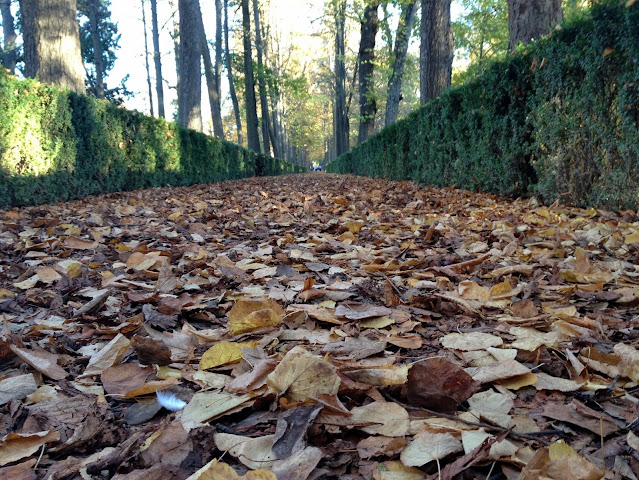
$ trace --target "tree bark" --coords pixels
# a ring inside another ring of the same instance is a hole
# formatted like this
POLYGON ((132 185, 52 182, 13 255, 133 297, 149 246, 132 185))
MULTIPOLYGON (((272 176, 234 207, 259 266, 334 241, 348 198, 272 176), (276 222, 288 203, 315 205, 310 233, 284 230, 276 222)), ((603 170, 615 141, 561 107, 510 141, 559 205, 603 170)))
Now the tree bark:
POLYGON ((214 0, 215 8, 216 21, 215 40, 215 57, 214 72, 218 102, 220 107, 214 114, 214 129, 217 122, 219 130, 218 138, 225 139, 223 124, 221 114, 221 105, 222 101, 221 90, 222 50, 223 52, 222 37, 223 32, 222 27, 222 4, 221 0, 214 0))
POLYGON ((245 100, 247 123, 247 132, 248 148, 256 152, 260 152, 260 145, 258 127, 257 110, 255 92, 255 85, 252 58, 249 0, 241 0, 242 12, 244 57, 245 83, 245 100))
POLYGON ((269 137, 269 123, 270 125, 268 102, 263 57, 263 47, 258 0, 253 0, 253 10, 256 41, 257 63, 258 89, 259 93, 262 122, 261 128, 262 134, 262 140, 263 150, 266 155, 271 155, 271 147, 269 137))
POLYGON ((152 34, 154 50, 154 55, 153 53, 156 79, 156 92, 158 108, 158 115, 161 117, 165 117, 163 86, 162 68, 159 43, 159 32, 157 14, 157 0, 150 0, 151 4, 152 20, 152 34))
POLYGON ((17 59, 16 44, 17 37, 14 26, 14 18, 10 10, 11 4, 11 0, 0 0, 0 9, 2 16, 4 46, 2 53, 4 67, 9 70, 13 75, 15 73, 17 59))
POLYGON ((218 138, 224 138, 221 113, 219 78, 216 76, 215 67, 211 59, 209 48, 204 28, 201 12, 199 12, 199 30, 201 50, 204 65, 211 116, 213 126, 214 136, 218 138))
POLYGON ((99 20, 98 16, 99 12, 99 0, 87 0, 87 10, 93 46, 93 61, 95 69, 95 94, 97 98, 104 99, 105 94, 103 58, 102 46, 100 40, 100 36, 98 26, 99 20))
POLYGON ((563 14, 561 4, 561 0, 508 0, 509 39, 509 51, 514 50, 520 42, 526 44, 551 32, 553 28, 562 22, 563 18, 563 14))
POLYGON ((336 29, 335 42, 335 88, 334 121, 335 155, 339 156, 348 151, 349 147, 348 130, 348 120, 346 102, 346 79, 345 56, 345 28, 346 0, 338 0, 335 6, 335 25, 336 29))
POLYGON ((375 117, 377 110, 377 105, 373 90, 374 83, 373 83, 375 48, 375 39, 378 29, 379 24, 378 19, 378 13, 379 1, 376 0, 366 5, 364 12, 364 17, 361 24, 361 35, 359 51, 359 84, 360 106, 360 119, 358 139, 358 144, 362 143, 370 136, 374 133, 374 127, 375 117))
POLYGON ((85 93, 84 74, 79 37, 79 28, 76 16, 77 12, 76 0, 20 0, 25 68, 25 77, 37 77, 43 82, 67 88, 78 93, 85 93))
POLYGON ((229 83, 229 91, 232 102, 236 124, 237 136, 237 143, 242 146, 243 140, 241 118, 238 99, 234 85, 232 62, 229 43, 228 8, 228 0, 224 0, 224 35, 225 55, 225 59, 228 83, 229 83))
POLYGON ((451 80, 453 53, 453 42, 450 18, 450 8, 451 0, 421 0, 422 18, 420 34, 421 38, 420 51, 420 102, 423 104, 441 94, 441 92, 450 86, 451 80))
POLYGON ((403 6, 397 30, 394 51, 394 59, 391 76, 388 83, 388 92, 385 119, 385 125, 387 126, 395 122, 397 119, 401 94, 402 81, 409 42, 417 9, 416 0, 412 0, 411 2, 403 6))
POLYGON ((199 0, 178 0, 180 41, 179 46, 179 71, 178 94, 178 123, 184 127, 198 131, 202 131, 201 107, 201 60, 200 27, 201 19, 199 4, 199 0))
POLYGON ((154 116, 153 96, 152 94, 153 92, 150 74, 150 69, 148 57, 149 57, 148 44, 147 28, 145 8, 145 0, 141 0, 142 16, 144 35, 145 59, 145 66, 146 70, 149 99, 150 112, 151 116, 154 116))
POLYGON ((179 85, 180 81, 180 30, 178 6, 176 4, 177 0, 169 0, 170 8, 172 12, 172 25, 173 27, 171 36, 173 40, 174 54, 175 61, 176 77, 177 83, 175 88, 177 89, 177 85, 179 85))

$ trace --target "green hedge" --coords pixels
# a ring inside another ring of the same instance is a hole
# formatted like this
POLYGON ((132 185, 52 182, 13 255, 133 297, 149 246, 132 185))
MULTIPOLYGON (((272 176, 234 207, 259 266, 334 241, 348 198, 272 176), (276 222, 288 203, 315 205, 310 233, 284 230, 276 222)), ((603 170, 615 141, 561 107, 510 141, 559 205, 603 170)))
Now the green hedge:
POLYGON ((29 79, 19 80, 0 68, 0 208, 48 203, 84 197, 88 195, 161 186, 178 186, 241 178, 256 175, 272 175, 305 171, 302 167, 252 152, 235 144, 219 140, 165 121, 120 108, 108 102, 76 94, 29 79))
POLYGON ((563 202, 614 209, 639 208, 639 2, 625 7, 625 1, 606 0, 596 4, 580 19, 545 38, 519 50, 505 61, 496 63, 473 81, 458 88, 451 89, 402 120, 386 128, 329 165, 327 171, 412 180, 436 186, 450 186, 491 192, 512 196, 536 194, 549 203, 558 198, 563 202))

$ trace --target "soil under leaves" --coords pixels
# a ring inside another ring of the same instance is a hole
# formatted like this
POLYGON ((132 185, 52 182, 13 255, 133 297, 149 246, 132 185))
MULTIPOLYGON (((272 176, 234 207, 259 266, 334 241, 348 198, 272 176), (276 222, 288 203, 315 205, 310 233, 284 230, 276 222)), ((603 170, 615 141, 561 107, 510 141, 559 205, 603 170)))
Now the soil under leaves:
POLYGON ((0 433, 0 477, 16 479, 55 478, 180 479, 392 479, 451 478, 564 479, 635 478, 639 469, 639 334, 639 224, 633 212, 616 213, 536 204, 535 199, 514 201, 460 190, 419 187, 411 183, 314 173, 116 194, 56 205, 0 211, 0 433))

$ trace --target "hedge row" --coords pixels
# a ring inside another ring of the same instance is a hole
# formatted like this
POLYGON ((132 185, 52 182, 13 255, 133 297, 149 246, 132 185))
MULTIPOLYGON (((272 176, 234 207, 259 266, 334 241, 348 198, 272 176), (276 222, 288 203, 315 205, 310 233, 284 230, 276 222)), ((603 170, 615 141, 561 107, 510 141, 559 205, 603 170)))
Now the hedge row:
POLYGON ((256 175, 273 175, 303 171, 303 167, 255 153, 230 142, 222 141, 165 121, 120 108, 108 102, 76 94, 31 80, 19 80, 0 68, 0 208, 48 203, 84 197, 88 195, 161 186, 178 186, 240 178, 256 175))
POLYGON ((386 128, 352 151, 341 156, 328 166, 327 171, 412 180, 436 186, 451 186, 514 196, 536 194, 549 203, 559 198, 561 202, 615 209, 639 208, 639 3, 614 0, 604 0, 593 5, 583 18, 518 51, 505 61, 496 63, 475 80, 458 88, 451 89, 402 120, 386 128))

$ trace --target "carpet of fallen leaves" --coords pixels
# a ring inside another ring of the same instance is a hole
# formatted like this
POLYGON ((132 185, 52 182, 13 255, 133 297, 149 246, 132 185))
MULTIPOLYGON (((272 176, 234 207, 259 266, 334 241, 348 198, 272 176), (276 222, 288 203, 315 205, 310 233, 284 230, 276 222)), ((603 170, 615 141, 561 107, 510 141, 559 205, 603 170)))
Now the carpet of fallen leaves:
POLYGON ((23 479, 339 479, 415 480, 420 479, 637 479, 639 468, 639 266, 639 224, 635 214, 539 205, 534 199, 514 201, 460 190, 419 187, 411 183, 314 173, 180 188, 119 193, 62 204, 0 211, 0 478, 23 479))

